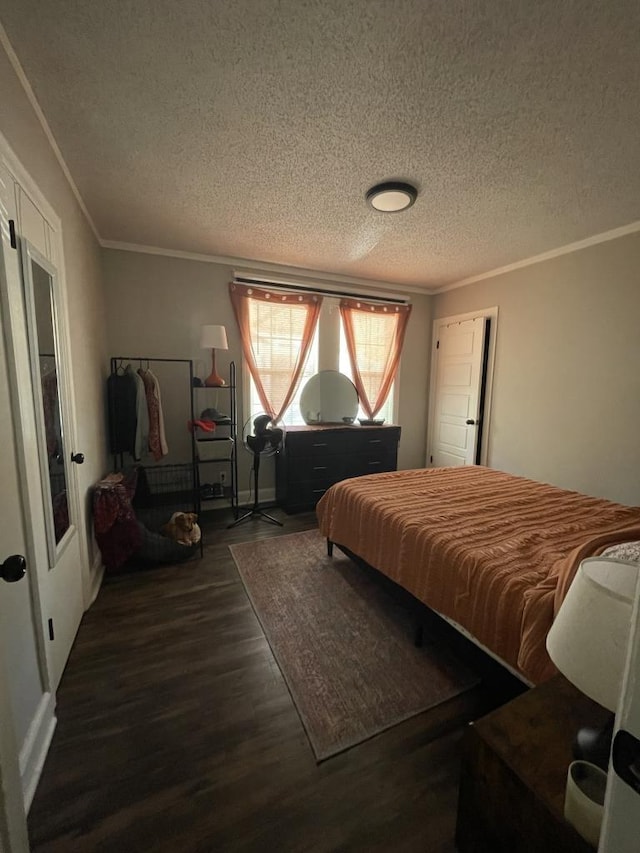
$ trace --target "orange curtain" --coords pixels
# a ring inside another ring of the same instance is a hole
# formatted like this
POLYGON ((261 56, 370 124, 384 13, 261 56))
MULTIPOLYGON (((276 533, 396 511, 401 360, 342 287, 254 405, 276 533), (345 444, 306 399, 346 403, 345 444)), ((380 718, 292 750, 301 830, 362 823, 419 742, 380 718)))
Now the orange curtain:
POLYGON ((240 332, 243 352, 265 412, 276 422, 282 417, 296 392, 318 323, 323 298, 315 294, 284 293, 276 289, 266 290, 233 282, 229 286, 230 297, 240 332))
POLYGON ((411 305, 382 305, 359 300, 341 299, 340 309, 354 381, 359 395, 361 404, 368 418, 374 418, 386 401, 398 369, 407 325, 411 311, 411 305))

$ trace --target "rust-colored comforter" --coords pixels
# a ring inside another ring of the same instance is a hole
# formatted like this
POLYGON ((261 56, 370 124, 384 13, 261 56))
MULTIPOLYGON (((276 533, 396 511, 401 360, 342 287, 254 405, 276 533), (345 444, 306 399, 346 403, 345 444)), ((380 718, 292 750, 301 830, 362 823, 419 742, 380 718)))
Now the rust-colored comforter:
POLYGON ((349 549, 436 611, 454 620, 487 648, 534 683, 541 682, 556 672, 545 650, 545 637, 581 559, 600 552, 611 543, 640 539, 640 507, 628 507, 478 466, 467 467, 413 470, 373 475, 343 481, 330 488, 316 506, 321 533, 332 541, 349 549))

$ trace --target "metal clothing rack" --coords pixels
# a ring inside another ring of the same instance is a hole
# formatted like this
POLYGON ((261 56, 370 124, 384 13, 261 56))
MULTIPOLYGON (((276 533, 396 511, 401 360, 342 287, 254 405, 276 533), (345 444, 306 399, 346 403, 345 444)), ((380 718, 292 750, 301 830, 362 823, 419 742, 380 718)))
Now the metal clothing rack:
MULTIPOLYGON (((193 387, 194 370, 193 369, 193 361, 189 359, 157 358, 145 356, 115 356, 110 359, 111 374, 117 374, 119 370, 125 370, 125 363, 137 362, 142 367, 143 363, 146 364, 148 370, 150 362, 157 363, 183 364, 188 365, 189 371, 189 389, 193 387)), ((114 453, 114 467, 118 467, 117 457, 120 456, 120 467, 124 465, 123 452, 118 453, 114 453)), ((194 416, 193 397, 190 390, 190 420, 194 421, 194 416)), ((194 471, 196 459, 195 446, 192 441, 192 464, 194 471)))
MULTIPOLYGON (((227 392, 230 411, 228 423, 219 422, 219 430, 229 432, 220 438, 224 441, 231 439, 231 453, 230 457, 208 458, 200 458, 199 447, 210 442, 198 440, 194 429, 194 450, 196 454, 196 463, 198 490, 198 515, 204 510, 203 501, 214 501, 220 499, 228 504, 232 511, 234 519, 238 518, 239 513, 238 492, 238 437, 237 382, 235 361, 231 361, 229 367, 229 384, 215 387, 199 385, 192 386, 192 408, 195 409, 194 399, 198 400, 198 413, 201 407, 206 405, 207 397, 209 392, 227 392), (211 467, 215 469, 225 468, 229 471, 231 481, 228 491, 223 489, 221 494, 205 498, 201 486, 202 470, 211 467)), ((219 438, 215 436, 211 441, 215 443, 219 438)))
MULTIPOLYGON (((193 437, 190 443, 191 451, 191 459, 188 463, 152 465, 148 466, 131 460, 133 465, 139 465, 144 473, 145 487, 134 499, 133 503, 138 519, 153 531, 170 518, 171 511, 185 510, 189 506, 194 513, 199 511, 197 463, 195 443, 193 437)), ((189 421, 194 422, 194 410, 192 389, 194 376, 193 361, 188 359, 157 358, 146 356, 113 356, 110 360, 111 375, 119 374, 129 364, 146 365, 148 370, 151 364, 183 364, 188 370, 189 394, 189 421)), ((113 450, 114 471, 125 467, 125 451, 113 450)), ((110 410, 110 439, 113 443, 113 431, 112 414, 110 410)), ((200 554, 204 553, 202 537, 200 543, 200 554)))

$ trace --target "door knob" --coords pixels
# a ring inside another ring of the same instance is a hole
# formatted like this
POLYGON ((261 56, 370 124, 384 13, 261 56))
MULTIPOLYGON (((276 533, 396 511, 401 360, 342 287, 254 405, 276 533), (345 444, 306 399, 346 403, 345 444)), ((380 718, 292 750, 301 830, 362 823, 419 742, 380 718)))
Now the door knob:
POLYGON ((476 423, 477 422, 473 419, 467 419, 466 422, 467 425, 475 425, 476 423))
POLYGON ((72 453, 71 456, 71 461, 77 464, 83 464, 85 458, 83 453, 72 453))
POLYGON ((21 555, 11 555, 0 566, 0 577, 8 583, 19 581, 26 573, 26 559, 21 555))

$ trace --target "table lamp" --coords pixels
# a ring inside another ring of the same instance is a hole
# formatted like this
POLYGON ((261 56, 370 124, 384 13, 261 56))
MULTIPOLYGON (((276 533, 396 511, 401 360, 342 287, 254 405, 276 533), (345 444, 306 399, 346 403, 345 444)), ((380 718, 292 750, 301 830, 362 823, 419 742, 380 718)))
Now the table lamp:
POLYGON ((583 559, 546 639, 547 650, 553 662, 569 681, 593 700, 612 712, 609 722, 602 729, 584 728, 577 733, 574 745, 574 757, 594 763, 606 770, 608 766, 615 711, 618 705, 630 631, 632 609, 640 566, 612 558, 596 557, 583 559))
POLYGON ((216 366, 215 353, 216 349, 228 349, 228 345, 226 331, 225 327, 221 325, 203 325, 201 331, 201 348, 211 348, 212 356, 212 367, 210 375, 204 381, 205 386, 210 387, 220 387, 226 384, 224 379, 217 373, 216 366))

